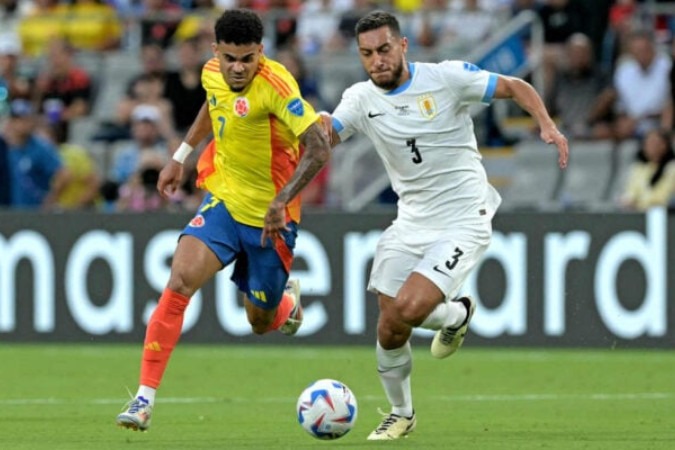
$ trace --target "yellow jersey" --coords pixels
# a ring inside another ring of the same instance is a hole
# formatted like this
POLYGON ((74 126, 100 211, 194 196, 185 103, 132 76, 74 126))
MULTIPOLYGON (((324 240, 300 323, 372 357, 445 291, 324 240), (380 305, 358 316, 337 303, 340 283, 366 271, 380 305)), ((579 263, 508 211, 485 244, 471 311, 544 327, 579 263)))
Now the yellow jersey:
MULTIPOLYGON (((301 97, 297 83, 290 73, 280 63, 261 57, 258 71, 247 87, 239 92, 233 92, 225 82, 219 68, 218 58, 213 58, 204 65, 202 72, 202 84, 206 91, 210 117, 212 121, 214 141, 201 155, 198 165, 198 185, 206 189, 225 203, 229 212, 236 221, 250 226, 263 227, 268 205, 290 178, 297 166, 300 154, 299 136, 320 118, 312 106, 301 97)), ((296 196, 286 207, 286 218, 299 223, 301 206, 300 196, 296 196)))

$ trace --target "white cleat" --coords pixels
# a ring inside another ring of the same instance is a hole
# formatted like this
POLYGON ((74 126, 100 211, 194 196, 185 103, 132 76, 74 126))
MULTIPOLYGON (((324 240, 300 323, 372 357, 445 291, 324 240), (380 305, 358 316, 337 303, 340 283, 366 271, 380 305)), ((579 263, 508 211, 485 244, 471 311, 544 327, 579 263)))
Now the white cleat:
POLYGON ((295 335, 302 324, 303 318, 303 313, 302 306, 300 302, 300 295, 301 297, 299 280, 289 279, 285 288, 285 293, 291 296, 294 300, 295 304, 288 318, 284 324, 279 327, 279 331, 284 334, 290 336, 295 335))
POLYGON ((414 411, 411 417, 404 417, 391 413, 385 416, 383 420, 380 424, 367 438, 367 440, 394 440, 405 437, 415 429, 416 425, 416 419, 414 411))
POLYGON ((458 328, 441 328, 435 335, 431 345, 431 355, 437 358, 445 358, 453 354, 460 348, 463 343, 468 327, 476 308, 476 302, 472 297, 464 296, 454 301, 460 302, 467 308, 467 316, 463 323, 458 328))
POLYGON ((146 432, 150 426, 153 407, 144 397, 136 397, 130 401, 125 407, 125 411, 117 416, 116 422, 118 426, 136 431, 146 432))

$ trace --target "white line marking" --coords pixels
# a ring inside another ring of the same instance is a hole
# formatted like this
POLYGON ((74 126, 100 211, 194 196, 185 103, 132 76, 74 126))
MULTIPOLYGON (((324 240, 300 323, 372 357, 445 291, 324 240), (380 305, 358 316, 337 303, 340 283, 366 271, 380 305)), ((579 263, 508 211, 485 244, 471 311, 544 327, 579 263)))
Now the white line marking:
MULTIPOLYGON (((474 395, 438 396, 424 399, 428 401, 436 400, 446 402, 482 402, 545 401, 579 400, 598 401, 655 400, 666 400, 675 399, 675 392, 654 392, 652 393, 627 393, 613 394, 601 393, 579 394, 526 394, 515 395, 504 394, 474 395)), ((214 397, 163 397, 156 401, 162 404, 187 404, 210 403, 281 403, 296 402, 295 398, 274 398, 214 397)), ((90 405, 124 404, 124 398, 107 399, 103 398, 88 399, 44 398, 25 399, 0 399, 0 406, 53 405, 81 404, 90 405)), ((365 395, 358 398, 366 401, 381 401, 383 396, 365 395)))

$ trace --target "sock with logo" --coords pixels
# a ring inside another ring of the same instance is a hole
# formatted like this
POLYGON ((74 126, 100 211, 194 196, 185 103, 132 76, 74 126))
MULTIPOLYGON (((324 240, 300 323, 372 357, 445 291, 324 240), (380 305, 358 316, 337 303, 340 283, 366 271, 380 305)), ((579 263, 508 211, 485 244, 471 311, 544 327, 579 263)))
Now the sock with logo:
POLYGON ((282 326, 286 321, 289 317, 292 310, 295 305, 295 301, 291 295, 287 293, 284 293, 282 299, 277 308, 275 316, 273 321, 268 330, 269 331, 275 330, 282 326))
POLYGON ((190 299, 167 288, 162 294, 158 304, 151 317, 147 327, 141 366, 140 385, 156 389, 159 386, 173 349, 180 338, 185 310, 190 299))
POLYGON ((156 389, 149 387, 150 386, 140 385, 137 392, 136 397, 149 404, 152 405, 154 404, 156 389))
POLYGON ((447 327, 453 328, 458 327, 463 323, 467 315, 467 310, 463 303, 455 301, 450 302, 443 302, 439 304, 419 326, 421 328, 436 330, 447 327))
POLYGON ((376 354, 378 365, 378 370, 379 376, 387 397, 392 407, 392 413, 396 414, 403 417, 412 417, 413 411, 410 377, 412 369, 412 356, 410 343, 408 342, 403 346, 397 349, 385 350, 378 341, 376 348, 376 354))

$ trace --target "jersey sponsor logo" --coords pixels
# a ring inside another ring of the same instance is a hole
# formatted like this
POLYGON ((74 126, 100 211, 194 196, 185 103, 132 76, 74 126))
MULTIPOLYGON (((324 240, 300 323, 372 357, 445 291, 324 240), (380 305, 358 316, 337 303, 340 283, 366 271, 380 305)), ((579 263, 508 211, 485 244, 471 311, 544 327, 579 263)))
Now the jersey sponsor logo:
POLYGON ((237 115, 243 118, 247 116, 250 110, 250 106, 249 102, 246 97, 237 97, 234 103, 234 110, 237 115))
POLYGON ((294 98, 296 99, 291 100, 287 107, 290 113, 296 116, 302 117, 304 114, 304 106, 302 102, 299 98, 294 98))
POLYGON ((380 116, 385 115, 385 113, 378 113, 368 112, 368 118, 374 118, 380 116))
POLYGON ((408 116, 410 113, 409 105, 402 105, 398 106, 394 106, 394 107, 397 112, 399 116, 408 116))
POLYGON ((204 217, 200 214, 198 214, 189 222, 189 226, 197 228, 203 227, 205 225, 205 221, 204 217))
POLYGON ((436 116, 437 112, 437 108, 436 103, 434 97, 430 94, 425 94, 417 98, 417 99, 420 110, 422 116, 426 118, 431 119, 436 116))
POLYGON ((463 65, 463 69, 470 72, 477 72, 481 70, 479 67, 474 64, 468 62, 464 62, 463 65))

